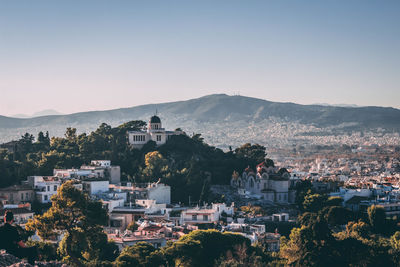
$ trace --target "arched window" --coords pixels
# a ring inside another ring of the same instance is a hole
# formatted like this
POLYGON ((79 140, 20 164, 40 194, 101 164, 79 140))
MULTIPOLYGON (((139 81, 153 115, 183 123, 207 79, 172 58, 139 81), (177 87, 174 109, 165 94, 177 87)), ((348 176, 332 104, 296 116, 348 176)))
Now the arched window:
POLYGON ((254 187, 254 183, 253 179, 250 179, 250 187, 253 188, 254 187))

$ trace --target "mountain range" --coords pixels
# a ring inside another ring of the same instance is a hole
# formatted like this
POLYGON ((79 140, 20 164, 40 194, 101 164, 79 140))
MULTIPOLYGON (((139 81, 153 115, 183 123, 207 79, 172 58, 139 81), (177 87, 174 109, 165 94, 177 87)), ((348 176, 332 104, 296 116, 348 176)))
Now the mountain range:
POLYGON ((229 142, 229 135, 241 143, 255 141, 251 137, 263 136, 268 139, 266 130, 276 129, 285 132, 289 131, 295 135, 303 134, 308 135, 310 131, 331 135, 350 133, 356 131, 364 132, 371 131, 400 132, 400 110, 395 108, 370 106, 364 107, 352 107, 317 105, 304 105, 292 103, 273 102, 261 99, 236 95, 215 94, 183 101, 144 105, 127 108, 99 111, 83 112, 65 115, 52 115, 29 118, 15 118, 0 116, 0 142, 5 142, 17 138, 26 132, 36 135, 40 131, 49 131, 50 135, 61 136, 65 131, 65 127, 75 127, 80 132, 88 132, 94 130, 103 122, 115 126, 127 121, 141 119, 146 121, 157 112, 163 121, 164 127, 168 129, 179 127, 190 133, 199 132, 206 136, 212 144, 224 147, 235 143, 229 142))
POLYGON ((39 111, 32 114, 33 115, 21 114, 15 114, 9 117, 18 118, 30 118, 43 116, 56 115, 63 115, 63 114, 55 110, 50 109, 46 109, 46 110, 39 111))

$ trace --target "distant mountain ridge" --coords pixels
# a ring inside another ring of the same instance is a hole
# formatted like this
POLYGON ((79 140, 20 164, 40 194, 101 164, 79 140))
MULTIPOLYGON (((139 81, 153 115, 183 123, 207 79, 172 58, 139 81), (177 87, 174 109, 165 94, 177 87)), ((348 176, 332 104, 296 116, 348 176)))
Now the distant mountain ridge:
MULTIPOLYGON (((49 129, 50 135, 62 135, 66 127, 76 127, 80 133, 93 130, 100 124, 104 122, 115 126, 123 122, 139 119, 146 120, 158 110, 166 128, 181 127, 187 130, 194 131, 216 127, 223 122, 229 127, 230 123, 243 127, 263 121, 278 121, 284 123, 294 123, 316 127, 323 129, 328 128, 340 129, 340 131, 349 131, 356 130, 365 131, 381 128, 388 131, 400 132, 400 109, 370 106, 366 107, 347 107, 312 105, 305 105, 290 103, 273 102, 261 99, 236 95, 232 96, 224 94, 214 94, 190 100, 138 106, 111 110, 83 112, 65 115, 54 115, 31 118, 13 118, 0 116, 0 132, 3 142, 17 138, 26 131, 36 135, 39 130, 45 131, 49 129)), ((232 127, 231 131, 236 131, 232 127)))
POLYGON ((15 114, 9 117, 16 118, 30 118, 43 116, 56 115, 64 115, 64 114, 52 109, 47 109, 45 110, 39 111, 32 114, 33 115, 21 114, 15 114))

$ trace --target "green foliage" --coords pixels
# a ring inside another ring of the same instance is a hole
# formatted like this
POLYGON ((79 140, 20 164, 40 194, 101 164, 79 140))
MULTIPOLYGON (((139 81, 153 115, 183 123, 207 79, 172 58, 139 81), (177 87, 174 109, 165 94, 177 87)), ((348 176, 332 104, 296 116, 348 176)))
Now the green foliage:
POLYGON ((41 255, 43 261, 50 261, 57 260, 59 259, 57 253, 57 248, 55 244, 50 242, 38 241, 34 241, 30 240, 25 244, 29 247, 36 246, 39 255, 41 255))
POLYGON ((246 206, 244 206, 240 207, 241 211, 242 211, 249 215, 254 216, 262 216, 266 214, 265 210, 261 207, 260 206, 256 206, 249 204, 246 206))
POLYGON ((249 255, 249 249, 245 246, 247 245, 236 245, 233 251, 228 251, 225 256, 219 257, 221 258, 217 260, 214 265, 216 267, 237 267, 248 266, 261 267, 266 266, 266 264, 261 256, 256 255, 255 251, 253 253, 249 255))
POLYGON ((114 260, 116 253, 116 246, 108 243, 106 235, 101 226, 107 222, 107 212, 102 207, 100 202, 91 201, 87 195, 74 187, 72 182, 65 182, 59 189, 56 195, 52 196, 52 207, 42 215, 36 215, 34 219, 29 221, 26 226, 28 230, 36 230, 39 236, 46 240, 57 236, 63 231, 64 236, 58 247, 58 253, 65 261, 75 265, 81 265, 81 262, 97 259, 102 260, 114 260))
POLYGON ((168 170, 168 161, 163 157, 161 153, 157 151, 152 151, 154 152, 150 152, 145 155, 145 166, 147 166, 143 169, 142 173, 144 177, 150 180, 151 179, 164 177, 164 176, 168 170))
POLYGON ((328 197, 328 198, 326 202, 326 206, 337 206, 341 207, 343 202, 343 199, 340 197, 328 197))
POLYGON ((303 211, 303 205, 304 199, 307 194, 311 194, 312 190, 312 186, 310 181, 308 180, 303 180, 296 184, 295 189, 296 189, 296 193, 295 202, 301 211, 303 211))
POLYGON ((318 217, 318 213, 306 212, 302 214, 298 216, 298 218, 300 225, 307 226, 307 227, 313 225, 316 221, 318 217))
POLYGON ((139 242, 134 245, 129 247, 124 248, 120 255, 118 257, 115 262, 115 266, 122 267, 135 266, 146 267, 150 267, 154 266, 154 267, 162 265, 164 261, 163 256, 150 244, 146 242, 139 242))
POLYGON ((266 231, 269 232, 275 232, 276 229, 280 235, 289 236, 290 233, 293 228, 298 227, 298 224, 295 222, 282 222, 272 221, 269 221, 265 222, 266 231))
POLYGON ((251 248, 250 244, 250 240, 238 234, 231 233, 227 232, 223 233, 215 230, 197 230, 185 235, 176 242, 167 247, 163 248, 164 254, 170 266, 212 266, 214 262, 229 251, 234 251, 237 246, 243 246, 246 250, 248 254, 250 253, 249 249, 251 248))
POLYGON ((373 231, 377 233, 385 233, 386 231, 385 227, 386 225, 386 217, 384 208, 380 206, 373 205, 367 208, 369 222, 373 231))
MULTIPOLYGON (((265 159, 265 146, 247 144, 234 151, 226 152, 206 144, 200 134, 195 134, 191 137, 184 135, 172 136, 165 145, 157 147, 155 142, 151 141, 146 144, 140 149, 133 148, 128 144, 127 135, 127 130, 143 130, 147 124, 142 121, 131 121, 114 128, 104 122, 97 129, 89 134, 78 134, 77 128, 67 128, 64 137, 54 137, 50 139, 48 133, 40 132, 35 143, 33 136, 27 133, 17 141, 15 153, 0 149, 0 187, 16 184, 30 175, 52 175, 54 168, 67 168, 78 167, 89 162, 94 159, 108 159, 121 167, 121 179, 136 182, 153 182, 161 178, 163 183, 170 185, 172 189, 172 201, 188 203, 189 195, 193 202, 201 202, 207 200, 210 184, 229 184, 231 173, 235 170, 241 170, 249 165, 254 166, 265 159)), ((266 164, 273 165, 273 161, 269 160, 266 164)))
POLYGON ((390 241, 391 245, 395 250, 400 251, 400 232, 398 231, 396 231, 393 235, 392 237, 391 235, 390 241))
MULTIPOLYGON (((266 155, 266 149, 265 147, 258 144, 252 145, 250 143, 246 143, 240 147, 236 149, 235 148, 235 153, 238 157, 239 158, 243 160, 250 166, 254 166, 259 163, 265 161, 266 155)), ((267 162, 267 165, 271 166, 275 166, 274 165, 273 161, 269 159, 267 162)))
POLYGON ((318 193, 313 194, 310 192, 308 192, 306 196, 305 194, 304 200, 302 205, 304 211, 313 212, 317 212, 319 211, 326 206, 326 202, 327 198, 325 195, 316 194, 318 193))
POLYGON ((324 195, 312 194, 311 191, 305 197, 304 201, 305 203, 304 208, 311 211, 303 213, 299 217, 300 228, 294 228, 291 233, 288 240, 284 237, 281 238, 281 245, 280 256, 287 261, 287 265, 295 266, 396 266, 400 258, 400 253, 398 249, 398 242, 400 234, 393 235, 390 239, 383 235, 392 231, 393 227, 389 227, 393 222, 385 218, 384 212, 380 209, 376 207, 370 208, 368 213, 370 218, 367 223, 361 220, 357 222, 351 221, 354 217, 352 212, 342 207, 340 199, 324 199, 324 195), (347 223, 345 231, 343 231, 341 226, 347 223))
POLYGON ((324 208, 321 212, 323 215, 326 221, 332 226, 337 226, 344 225, 348 222, 353 219, 354 215, 351 211, 343 207, 339 206, 329 206, 324 208))

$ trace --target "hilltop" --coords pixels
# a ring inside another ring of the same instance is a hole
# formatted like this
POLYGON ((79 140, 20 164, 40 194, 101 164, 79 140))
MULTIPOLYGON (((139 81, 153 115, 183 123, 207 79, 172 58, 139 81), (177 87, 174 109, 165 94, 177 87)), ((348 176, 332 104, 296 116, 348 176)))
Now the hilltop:
POLYGON ((375 131, 400 133, 400 109, 370 106, 366 107, 352 107, 317 105, 303 105, 292 103, 273 102, 261 99, 236 95, 214 94, 190 100, 146 105, 111 110, 83 112, 65 115, 54 115, 31 118, 15 118, 0 116, 0 143, 16 139, 26 132, 35 133, 50 129, 50 135, 59 136, 63 135, 66 127, 69 126, 77 128, 78 132, 88 132, 94 130, 102 121, 111 125, 117 125, 130 120, 138 119, 146 120, 158 110, 166 128, 171 128, 181 127, 189 133, 194 132, 201 132, 209 143, 222 147, 232 146, 246 142, 258 142, 266 144, 270 141, 276 143, 283 142, 281 138, 292 139, 297 136, 328 135, 337 135, 350 133, 356 131, 364 132, 375 131), (275 133, 265 132, 267 129, 275 133), (268 140, 264 137, 268 135, 268 140))

